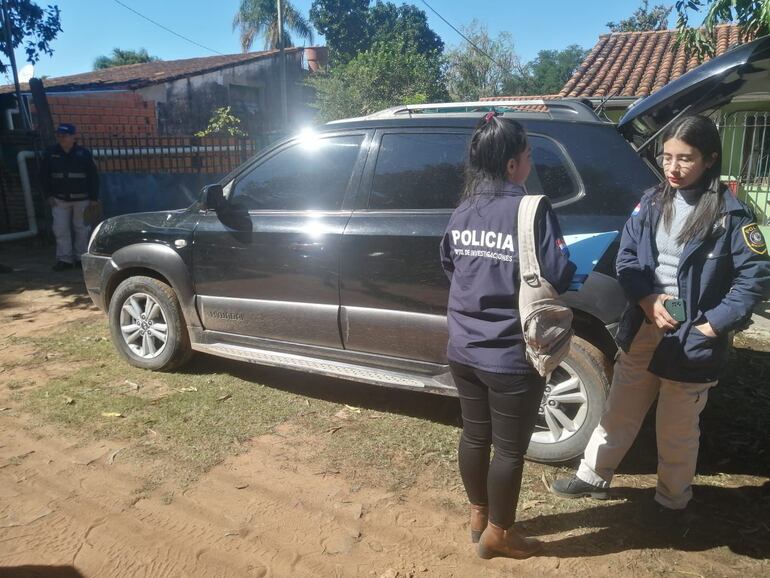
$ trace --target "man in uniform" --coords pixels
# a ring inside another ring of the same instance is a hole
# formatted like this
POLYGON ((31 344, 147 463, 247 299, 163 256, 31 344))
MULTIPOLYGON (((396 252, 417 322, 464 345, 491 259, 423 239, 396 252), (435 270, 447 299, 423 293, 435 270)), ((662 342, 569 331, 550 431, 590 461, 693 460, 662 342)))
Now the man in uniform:
POLYGON ((64 123, 58 126, 56 130, 57 144, 50 147, 44 152, 41 170, 41 181, 44 192, 52 211, 54 235, 56 239, 56 263, 52 270, 60 271, 80 266, 80 256, 87 251, 90 227, 85 218, 86 209, 97 205, 99 184, 98 173, 90 151, 75 142, 75 125, 64 123))

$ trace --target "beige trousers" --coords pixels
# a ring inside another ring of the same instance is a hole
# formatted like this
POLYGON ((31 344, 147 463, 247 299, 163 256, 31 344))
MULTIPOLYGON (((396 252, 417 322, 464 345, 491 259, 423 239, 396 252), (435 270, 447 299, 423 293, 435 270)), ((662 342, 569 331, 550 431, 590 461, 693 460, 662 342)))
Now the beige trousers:
POLYGON ((67 201, 56 199, 52 207, 53 231, 56 241, 56 260, 72 264, 81 259, 81 255, 86 253, 90 234, 90 227, 84 220, 85 211, 91 202, 87 199, 80 201, 67 201))
POLYGON ((652 324, 643 323, 628 354, 622 352, 615 368, 613 382, 602 419, 592 434, 576 476, 585 482, 607 488, 617 467, 636 437, 646 414, 656 397, 658 401, 656 417, 656 434, 658 451, 657 488, 655 500, 662 505, 671 509, 684 509, 692 497, 691 484, 695 473, 700 437, 699 416, 706 404, 709 389, 718 383, 685 383, 660 378, 647 371, 650 360, 664 333, 652 324))

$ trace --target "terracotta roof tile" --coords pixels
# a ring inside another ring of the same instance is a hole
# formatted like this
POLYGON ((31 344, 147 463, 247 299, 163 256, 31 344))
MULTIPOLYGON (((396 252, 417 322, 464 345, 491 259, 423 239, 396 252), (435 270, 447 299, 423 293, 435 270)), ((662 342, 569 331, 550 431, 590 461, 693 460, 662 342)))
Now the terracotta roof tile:
MULTIPOLYGON (((52 92, 63 92, 73 90, 106 89, 134 89, 243 64, 274 55, 278 51, 266 51, 166 61, 161 61, 113 67, 74 75, 46 79, 44 83, 46 90, 52 92)), ((13 85, 0 86, 0 94, 13 92, 13 85)), ((299 48, 290 48, 286 50, 290 53, 303 49, 299 48)), ((27 84, 22 84, 22 91, 28 92, 29 88, 27 84)))
MULTIPOLYGON (((597 43, 560 92, 560 97, 590 97, 615 96, 638 97, 646 96, 700 64, 694 56, 687 58, 681 45, 672 53, 676 35, 676 30, 617 33, 600 36, 597 43)), ((742 41, 739 28, 734 24, 716 26, 716 55, 720 55, 734 47, 742 41)))
MULTIPOLYGON (((522 101, 533 100, 542 100, 546 101, 551 100, 556 100, 560 98, 559 95, 553 94, 551 95, 538 95, 516 96, 502 96, 486 97, 479 99, 482 101, 487 101, 491 102, 507 100, 518 100, 522 101)), ((515 108, 522 110, 533 112, 547 112, 548 108, 547 105, 541 105, 519 105, 515 108)))

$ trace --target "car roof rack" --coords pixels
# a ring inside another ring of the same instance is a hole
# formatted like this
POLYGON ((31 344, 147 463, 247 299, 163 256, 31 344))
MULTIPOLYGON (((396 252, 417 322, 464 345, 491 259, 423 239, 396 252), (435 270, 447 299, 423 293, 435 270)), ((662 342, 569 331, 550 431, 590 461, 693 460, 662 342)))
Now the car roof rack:
POLYGON ((396 106, 373 113, 361 118, 370 119, 391 118, 406 115, 410 118, 417 114, 446 115, 450 114, 461 115, 488 112, 494 110, 500 112, 547 114, 550 118, 568 119, 595 122, 601 120, 594 112, 592 108, 578 99, 506 99, 502 100, 415 104, 396 106), (532 107, 545 108, 545 110, 532 110, 532 107))

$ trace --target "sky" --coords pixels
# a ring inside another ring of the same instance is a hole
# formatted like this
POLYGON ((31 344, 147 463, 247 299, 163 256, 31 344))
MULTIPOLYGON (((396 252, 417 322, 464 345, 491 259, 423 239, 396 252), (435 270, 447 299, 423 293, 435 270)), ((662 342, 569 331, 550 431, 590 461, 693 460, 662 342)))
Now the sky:
MULTIPOLYGON (((430 5, 457 28, 470 23, 474 18, 486 25, 493 38, 502 31, 512 34, 515 52, 524 63, 533 59, 541 49, 562 49, 573 43, 590 49, 601 34, 607 33, 606 23, 628 17, 641 4, 641 0, 553 0, 549 2, 514 0, 427 0, 430 5)), ((90 71, 96 57, 110 53, 113 48, 131 49, 146 48, 150 54, 169 60, 214 55, 211 51, 186 41, 152 24, 118 4, 115 0, 36 0, 39 5, 58 4, 61 11, 62 31, 52 45, 54 52, 52 58, 44 55, 35 66, 35 76, 60 76, 90 71)), ((232 19, 240 0, 120 0, 126 5, 182 35, 214 51, 229 54, 241 52, 237 33, 232 30, 232 19)), ((427 13, 429 26, 440 35, 447 47, 454 47, 464 41, 419 0, 411 1, 427 13)), ((293 4, 307 17, 312 0, 293 0, 293 4)), ((23 51, 17 51, 17 60, 20 68, 27 63, 23 51)), ((263 39, 258 39, 252 50, 263 50, 263 39)), ((314 44, 323 44, 323 38, 318 36, 314 44)), ((0 85, 10 81, 0 77, 0 85)), ((674 20, 671 16, 669 25, 673 26, 674 20)))

